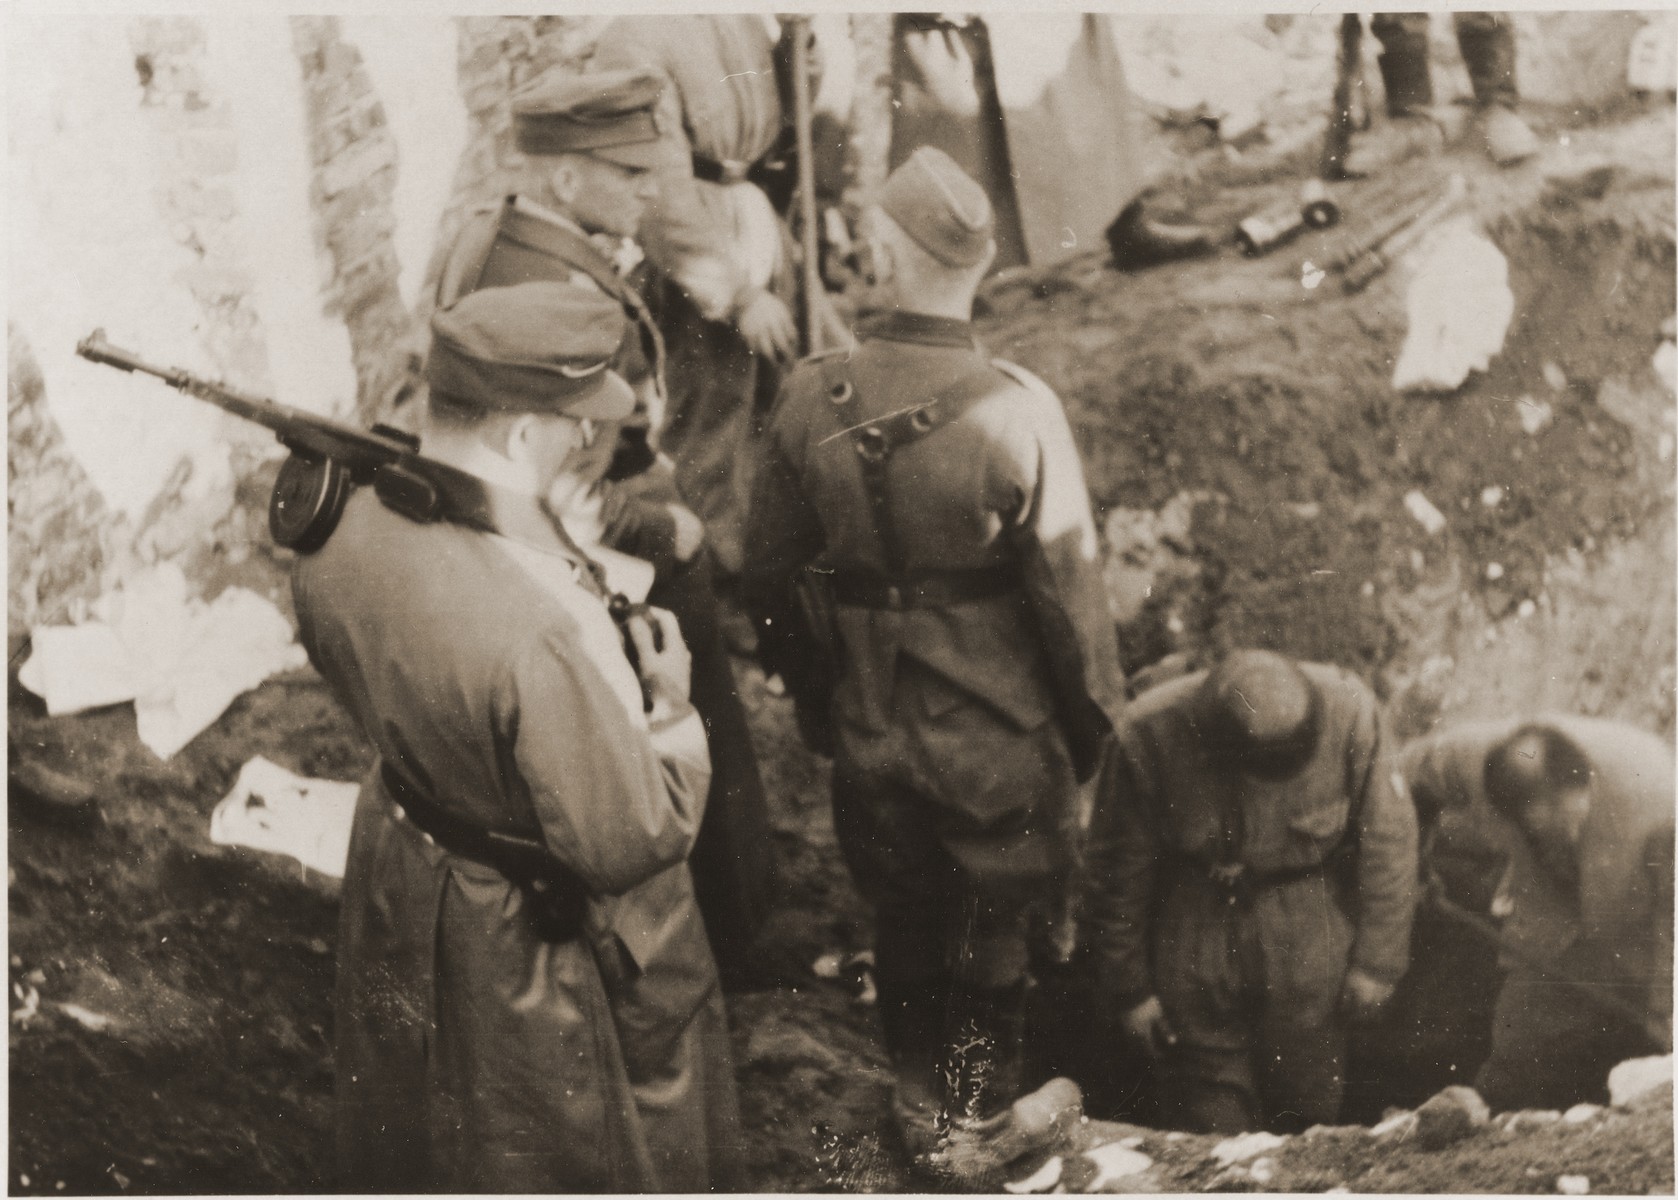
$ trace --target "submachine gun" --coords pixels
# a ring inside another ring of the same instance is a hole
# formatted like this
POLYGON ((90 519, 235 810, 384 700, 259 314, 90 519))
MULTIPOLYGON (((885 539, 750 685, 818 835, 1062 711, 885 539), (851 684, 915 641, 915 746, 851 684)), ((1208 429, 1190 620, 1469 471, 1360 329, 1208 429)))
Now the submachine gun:
MULTIPOLYGON (((171 387, 269 429, 290 452, 275 480, 268 507, 270 535, 278 545, 305 555, 325 546, 355 488, 370 485, 386 507, 416 522, 450 521, 491 532, 500 532, 493 520, 487 485, 471 475, 421 455, 418 436, 380 423, 364 429, 246 393, 177 368, 162 368, 108 342, 101 328, 78 343, 77 354, 89 361, 158 378, 171 387)), ((646 608, 605 587, 603 571, 576 544, 555 515, 547 513, 557 538, 600 582, 630 662, 642 684, 643 701, 650 712, 651 690, 642 674, 627 622, 646 608)), ((649 629, 658 638, 659 626, 652 622, 649 629)))

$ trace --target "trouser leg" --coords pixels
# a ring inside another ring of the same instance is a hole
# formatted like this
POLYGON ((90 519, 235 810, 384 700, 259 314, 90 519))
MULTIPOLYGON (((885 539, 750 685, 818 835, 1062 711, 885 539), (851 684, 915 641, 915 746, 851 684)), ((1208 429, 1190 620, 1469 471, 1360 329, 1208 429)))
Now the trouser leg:
POLYGON ((1260 1128, 1261 1112, 1248 1053, 1215 1051, 1180 1044, 1161 1061, 1159 1072, 1159 1100, 1161 1121, 1166 1127, 1190 1132, 1232 1135, 1260 1128))
POLYGON ((1379 63, 1386 95, 1386 105, 1389 116, 1403 116, 1432 105, 1433 97, 1429 68, 1428 13, 1381 13, 1372 18, 1371 30, 1382 45, 1379 63))
POLYGON ((705 813, 690 860, 697 898, 718 965, 729 978, 737 977, 751 966, 751 947, 770 909, 776 884, 773 832, 753 741, 723 637, 709 564, 702 557, 678 566, 656 582, 647 599, 675 614, 692 656, 691 700, 706 725, 713 767, 705 813))
POLYGON ((1494 1012, 1492 1050, 1474 1083, 1494 1112, 1523 1108, 1566 1108, 1578 1102, 1605 1102, 1608 1097, 1606 1082, 1609 1071, 1623 1059, 1659 1053, 1664 1050, 1628 1019, 1606 1011, 1563 981, 1587 979, 1634 1007, 1647 996, 1646 985, 1606 983, 1601 974, 1566 969, 1565 962, 1548 976, 1527 972, 1513 974, 1505 984, 1494 1012))
POLYGON ((1340 1110, 1345 1086, 1346 1029, 1340 1020, 1332 1016, 1320 1021, 1301 1019, 1305 1015, 1293 1009, 1271 1009, 1262 1025, 1254 1059, 1264 1127, 1275 1132, 1298 1132, 1313 1125, 1335 1123, 1340 1110))
POLYGON ((1501 13, 1458 13, 1453 17, 1460 50, 1469 74, 1476 102, 1482 106, 1500 104, 1513 109, 1519 101, 1514 37, 1510 15, 1501 13))

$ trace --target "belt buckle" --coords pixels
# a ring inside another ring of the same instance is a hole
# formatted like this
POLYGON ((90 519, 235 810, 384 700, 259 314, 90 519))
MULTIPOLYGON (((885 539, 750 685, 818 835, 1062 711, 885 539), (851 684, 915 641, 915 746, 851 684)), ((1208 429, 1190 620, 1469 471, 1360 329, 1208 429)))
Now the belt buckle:
POLYGON ((885 599, 888 607, 893 610, 901 610, 904 606, 904 597, 903 590, 898 584, 891 584, 886 586, 885 599))
POLYGON ((1225 903, 1230 906, 1244 908, 1252 897, 1245 863, 1214 863, 1208 869, 1207 878, 1222 892, 1225 903))

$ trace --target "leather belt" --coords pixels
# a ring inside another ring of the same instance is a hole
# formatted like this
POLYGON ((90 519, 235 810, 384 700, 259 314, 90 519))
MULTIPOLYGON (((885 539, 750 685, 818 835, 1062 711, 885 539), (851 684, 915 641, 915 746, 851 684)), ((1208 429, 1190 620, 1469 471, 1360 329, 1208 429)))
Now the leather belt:
POLYGON ((1210 862, 1193 855, 1177 855, 1192 867, 1202 871, 1226 905, 1243 910, 1248 909, 1259 892, 1328 873, 1339 859, 1337 851, 1318 863, 1266 872, 1256 872, 1240 862, 1210 862))
POLYGON ((999 597, 1020 589, 1018 573, 1010 566, 991 567, 920 572, 901 578, 855 572, 835 571, 831 576, 835 602, 844 606, 897 611, 946 607, 999 597))
POLYGON ((402 815, 443 850, 499 872, 523 891, 540 936, 550 943, 566 942, 580 936, 589 893, 574 871, 554 857, 538 837, 489 830, 446 811, 387 761, 380 763, 381 783, 402 815))

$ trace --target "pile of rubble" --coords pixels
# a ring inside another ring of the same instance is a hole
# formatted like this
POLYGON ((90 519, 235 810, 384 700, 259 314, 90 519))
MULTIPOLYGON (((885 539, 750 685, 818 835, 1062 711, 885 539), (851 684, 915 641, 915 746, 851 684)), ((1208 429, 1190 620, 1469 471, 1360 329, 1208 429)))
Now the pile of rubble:
POLYGON ((1579 1104, 1565 1112, 1526 1110, 1493 1115, 1475 1090, 1459 1086, 1447 1088, 1414 1110, 1393 1110, 1376 1126, 1318 1126, 1292 1137, 1256 1132, 1228 1138, 1153 1130, 1125 1124, 1085 1120, 1063 1151, 1020 1162, 1003 1187, 1008 1193, 1313 1192, 1320 1193, 1462 1191, 1627 1194, 1656 1194, 1672 1192, 1672 1058, 1668 1056, 1623 1062, 1610 1076, 1611 1105, 1579 1104))

